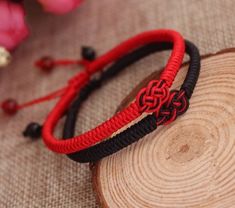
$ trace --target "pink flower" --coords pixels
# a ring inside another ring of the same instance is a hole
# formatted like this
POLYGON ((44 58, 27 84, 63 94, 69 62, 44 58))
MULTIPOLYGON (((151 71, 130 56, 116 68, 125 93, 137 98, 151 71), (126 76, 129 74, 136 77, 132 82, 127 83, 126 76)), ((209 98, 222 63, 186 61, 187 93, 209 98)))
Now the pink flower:
POLYGON ((25 23, 24 17, 25 15, 24 10, 21 4, 12 2, 7 0, 0 0, 0 46, 2 46, 9 50, 11 50, 15 48, 18 44, 28 36, 28 30, 25 23))
POLYGON ((71 11, 72 10, 78 7, 82 1, 83 0, 38 0, 43 6, 45 11, 47 11, 56 14, 64 14, 71 11))

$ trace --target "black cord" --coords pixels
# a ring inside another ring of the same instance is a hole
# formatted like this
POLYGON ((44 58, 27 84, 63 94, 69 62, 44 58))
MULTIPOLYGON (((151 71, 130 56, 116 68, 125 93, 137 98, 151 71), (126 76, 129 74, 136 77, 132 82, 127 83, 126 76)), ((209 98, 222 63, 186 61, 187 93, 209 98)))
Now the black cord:
MULTIPOLYGON (((190 65, 187 74, 180 91, 173 91, 174 95, 171 103, 169 103, 162 108, 157 118, 154 114, 147 116, 137 123, 128 128, 122 132, 111 138, 86 149, 68 155, 69 158, 75 161, 84 163, 85 162, 94 162, 112 154, 137 141, 157 128, 157 125, 160 125, 168 121, 174 117, 173 119, 185 112, 188 107, 188 100, 192 95, 194 89, 199 76, 200 66, 200 55, 196 46, 192 43, 186 40, 186 51, 190 58, 190 65), (180 102, 184 104, 182 108, 174 106, 174 102, 180 102), (178 100, 179 96, 181 92, 185 93, 184 99, 178 100), (173 111, 172 109, 176 109, 178 111, 173 111)), ((65 122, 63 134, 63 138, 67 139, 73 137, 75 132, 75 126, 78 113, 82 103, 87 99, 90 94, 101 86, 103 82, 113 77, 130 65, 152 53, 159 51, 172 49, 173 45, 170 43, 152 43, 135 50, 120 59, 101 74, 100 77, 92 80, 83 88, 78 96, 69 109, 67 115, 65 122)))

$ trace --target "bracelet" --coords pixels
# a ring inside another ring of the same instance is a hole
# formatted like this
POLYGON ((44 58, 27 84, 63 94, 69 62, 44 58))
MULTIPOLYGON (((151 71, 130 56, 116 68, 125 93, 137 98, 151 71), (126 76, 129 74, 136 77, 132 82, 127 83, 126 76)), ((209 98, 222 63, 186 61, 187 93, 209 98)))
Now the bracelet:
MULTIPOLYGON (((171 91, 172 96, 171 97, 161 110, 158 118, 155 114, 147 116, 137 123, 111 138, 86 149, 68 155, 69 158, 75 161, 83 163, 88 162, 94 162, 112 154, 120 150, 137 141, 157 128, 158 125, 167 124, 174 120, 188 109, 188 102, 194 90, 200 71, 200 56, 199 51, 195 45, 189 41, 185 41, 187 55, 188 54, 190 57, 189 68, 185 79, 181 87, 180 91, 171 91)), ((78 96, 69 109, 66 117, 63 134, 63 138, 69 138, 74 136, 76 120, 77 120, 77 115, 82 104, 94 90, 101 86, 103 82, 110 78, 113 78, 119 72, 140 59, 152 53, 163 50, 168 50, 172 48, 172 44, 168 43, 163 43, 159 44, 150 44, 140 48, 123 57, 101 74, 99 78, 91 80, 81 91, 78 96)))
POLYGON ((156 30, 142 33, 124 42, 87 65, 85 69, 69 81, 68 86, 58 102, 47 118, 43 126, 42 133, 43 139, 48 148, 55 152, 67 154, 79 151, 87 148, 111 136, 115 132, 137 118, 143 113, 154 113, 158 115, 161 107, 167 101, 170 96, 169 90, 182 63, 185 49, 184 40, 180 34, 171 30, 156 30), (169 42, 173 43, 173 50, 166 66, 161 74, 160 79, 150 81, 147 87, 140 90, 134 102, 108 120, 91 130, 81 135, 65 140, 60 140, 53 136, 54 129, 58 121, 63 115, 65 113, 78 92, 87 84, 92 75, 104 68, 104 67, 137 48, 152 42, 169 42), (147 98, 152 98, 150 103, 147 98))

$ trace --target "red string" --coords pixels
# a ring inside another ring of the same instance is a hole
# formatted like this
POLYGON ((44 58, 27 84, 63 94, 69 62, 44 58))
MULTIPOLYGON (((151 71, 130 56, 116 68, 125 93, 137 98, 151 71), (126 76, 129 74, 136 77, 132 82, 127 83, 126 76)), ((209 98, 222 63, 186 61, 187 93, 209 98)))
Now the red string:
MULTIPOLYGON (((19 105, 17 106, 17 110, 19 110, 34 105, 47 101, 54 99, 57 97, 58 97, 62 96, 66 89, 67 88, 63 88, 59 90, 58 90, 47 95, 33 100, 27 102, 19 105)), ((61 66, 76 65, 80 65, 87 66, 91 63, 89 61, 85 60, 74 60, 66 59, 62 59, 60 60, 53 60, 54 67, 55 66, 61 66)), ((43 64, 42 60, 39 60, 35 62, 35 65, 42 68, 43 64)))
POLYGON ((47 95, 33 100, 27 102, 19 105, 17 107, 18 110, 34 105, 47 101, 54 99, 58 97, 62 96, 66 89, 67 88, 61 88, 63 89, 58 90, 47 95))
POLYGON ((36 61, 35 62, 35 66, 37 66, 39 68, 43 69, 45 67, 45 63, 49 61, 52 66, 53 64, 53 69, 56 66, 62 66, 77 65, 88 66, 89 63, 90 65, 90 61, 84 59, 80 60, 65 59, 53 60, 52 58, 48 57, 44 57, 36 61))
POLYGON ((74 60, 64 59, 62 60, 55 60, 54 62, 55 66, 63 66, 74 65, 78 65, 87 66, 90 62, 86 60, 74 60))
MULTIPOLYGON (((64 89, 58 90, 47 95, 19 105, 16 100, 12 99, 8 99, 2 102, 1 105, 2 110, 7 114, 12 115, 13 115, 18 111, 23 108, 24 108, 50 100, 60 96, 64 93, 65 89, 66 88, 62 88, 64 89)), ((45 71, 50 71, 57 66, 79 65, 81 65, 88 69, 90 63, 90 61, 85 59, 77 60, 67 59, 55 60, 49 56, 45 56, 35 62, 35 66, 36 66, 45 71)), ((76 78, 75 82, 79 82, 79 78, 76 78)), ((73 85, 76 86, 76 83, 73 85)))

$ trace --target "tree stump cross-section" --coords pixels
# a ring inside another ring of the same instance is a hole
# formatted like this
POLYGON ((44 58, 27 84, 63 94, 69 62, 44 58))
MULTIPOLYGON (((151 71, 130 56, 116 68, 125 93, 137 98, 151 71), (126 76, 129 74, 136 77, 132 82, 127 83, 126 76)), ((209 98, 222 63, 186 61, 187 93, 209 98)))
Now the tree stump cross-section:
MULTIPOLYGON (((95 190, 99 201, 102 207, 155 208, 235 208, 235 49, 230 49, 214 54, 203 57, 200 77, 194 93, 190 101, 190 107, 188 111, 176 121, 169 125, 160 127, 155 131, 139 141, 113 155, 106 158, 97 163, 92 165, 93 181, 95 190)), ((132 101, 139 87, 142 86, 151 78, 160 76, 158 71, 143 81, 123 102, 120 108, 122 108, 132 101)), ((188 65, 186 63, 180 71, 173 85, 173 89, 178 88, 181 84, 186 74, 188 65)))

